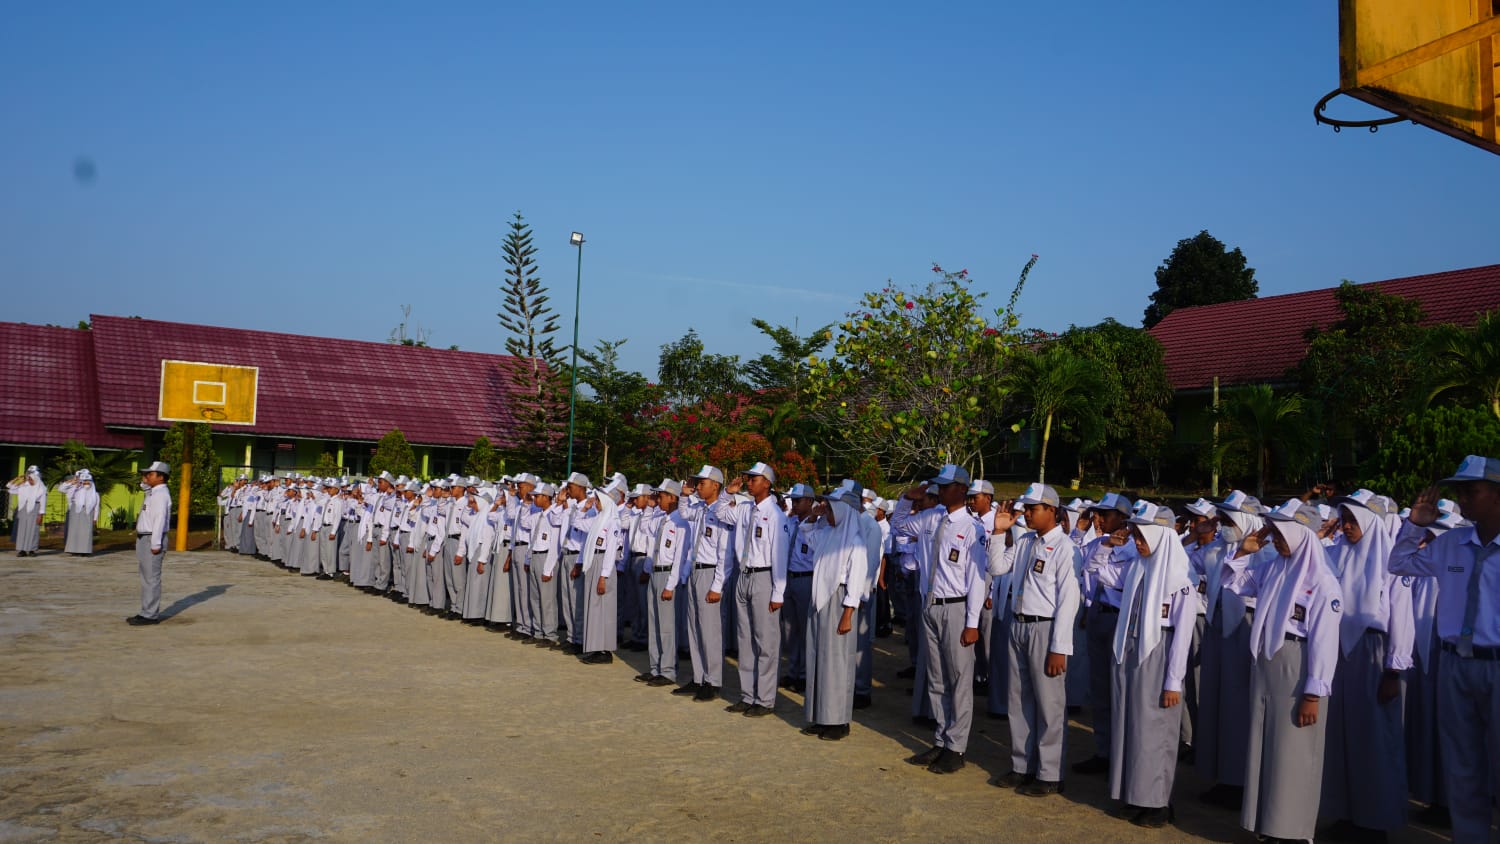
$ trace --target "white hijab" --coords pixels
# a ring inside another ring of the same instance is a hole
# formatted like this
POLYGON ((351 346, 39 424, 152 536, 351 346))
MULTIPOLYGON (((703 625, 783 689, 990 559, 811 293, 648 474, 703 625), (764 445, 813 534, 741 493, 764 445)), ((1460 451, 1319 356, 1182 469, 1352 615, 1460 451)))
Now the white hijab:
POLYGON ((1340 640, 1343 653, 1347 657, 1363 635, 1365 629, 1375 624, 1386 585, 1387 567, 1393 546, 1393 539, 1381 516, 1359 504, 1343 503, 1340 508, 1350 512, 1358 524, 1362 535, 1359 542, 1351 543, 1343 536, 1331 556, 1332 569, 1339 582, 1345 602, 1340 622, 1340 640))
POLYGON ((1250 639, 1252 654, 1259 654, 1268 659, 1273 658, 1284 642, 1290 627, 1293 607, 1296 597, 1308 589, 1320 574, 1331 578, 1326 552, 1315 532, 1298 522, 1276 521, 1274 526, 1290 549, 1289 557, 1277 559, 1266 565, 1258 590, 1259 608, 1253 620, 1250 639))
MULTIPOLYGON (((1135 657, 1138 664, 1143 655, 1149 655, 1160 641, 1162 626, 1158 615, 1160 607, 1169 603, 1171 595, 1192 586, 1188 576, 1189 559, 1173 528, 1152 524, 1135 526, 1144 538, 1151 553, 1146 556, 1135 556, 1125 575, 1122 591, 1122 607, 1136 614, 1138 643, 1135 657)), ((1128 615, 1122 615, 1115 627, 1113 650, 1116 664, 1123 662, 1130 626, 1128 615)))
MULTIPOLYGON (((814 559, 813 598, 815 612, 825 607, 837 588, 840 574, 847 564, 849 572, 867 572, 870 549, 860 513, 845 501, 836 499, 828 501, 835 523, 830 525, 826 520, 820 523, 814 559)), ((874 553, 878 555, 878 538, 874 553)))

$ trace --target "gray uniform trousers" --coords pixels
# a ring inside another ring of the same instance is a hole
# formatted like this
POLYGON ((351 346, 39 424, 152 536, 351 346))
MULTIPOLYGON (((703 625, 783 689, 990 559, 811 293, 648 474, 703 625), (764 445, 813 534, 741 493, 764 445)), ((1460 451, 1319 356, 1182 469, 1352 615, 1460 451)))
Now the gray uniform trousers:
POLYGON ((239 535, 237 552, 242 555, 252 556, 256 554, 258 549, 253 523, 246 522, 235 524, 239 535))
POLYGON ((504 570, 511 551, 509 542, 501 542, 497 540, 491 562, 486 564, 487 573, 490 578, 490 584, 485 605, 484 617, 487 622, 495 624, 509 624, 521 629, 521 620, 516 613, 515 586, 519 581, 519 567, 512 564, 510 572, 504 570))
POLYGON ((620 577, 621 582, 616 591, 617 597, 617 620, 621 633, 628 626, 632 631, 631 635, 632 641, 636 638, 635 633, 645 625, 640 606, 641 591, 639 582, 640 564, 641 556, 627 552, 624 572, 617 572, 616 576, 620 577))
POLYGON ((1160 705, 1171 642, 1176 633, 1164 631, 1152 651, 1144 656, 1138 653, 1139 638, 1127 637, 1123 663, 1115 663, 1112 652, 1094 654, 1095 659, 1103 661, 1107 657, 1112 669, 1112 741, 1109 777, 1111 798, 1144 808, 1160 808, 1170 805, 1176 770, 1176 750, 1184 708, 1182 703, 1166 709, 1160 705))
POLYGON ((739 573, 733 600, 736 605, 736 637, 738 645, 738 669, 742 702, 773 708, 776 700, 781 638, 778 620, 769 607, 773 589, 771 570, 743 571, 739 573))
POLYGON ((373 545, 367 550, 365 541, 356 538, 351 553, 349 576, 349 583, 354 586, 368 586, 372 583, 371 568, 371 561, 373 553, 373 545))
MULTIPOLYGON (((1316 724, 1298 728, 1295 718, 1305 677, 1304 643, 1288 640, 1283 642, 1272 660, 1256 655, 1251 682, 1246 780, 1241 820, 1242 827, 1259 835, 1310 841, 1314 836, 1320 798, 1325 739, 1327 698, 1320 699, 1316 724)), ((1486 801, 1485 824, 1487 832, 1489 809, 1486 801)))
MULTIPOLYGON (((445 583, 445 567, 451 567, 451 557, 445 561, 443 556, 446 543, 439 547, 438 554, 430 561, 425 558, 426 551, 420 551, 425 565, 429 602, 430 607, 437 610, 445 610, 449 607, 448 598, 448 593, 445 583)), ((433 537, 422 535, 420 544, 430 549, 433 537)))
POLYGON ((143 618, 153 619, 158 617, 160 611, 162 566, 165 556, 166 536, 163 537, 163 545, 161 554, 151 554, 151 536, 147 535, 137 535, 136 554, 141 582, 141 608, 139 613, 143 618))
POLYGON ((557 567, 557 576, 553 579, 557 586, 557 601, 559 610, 560 626, 567 629, 566 641, 581 645, 581 624, 578 611, 578 593, 572 573, 573 567, 578 563, 580 556, 578 551, 565 551, 561 561, 557 567))
POLYGON ((551 582, 542 582, 543 570, 546 554, 532 556, 526 547, 520 550, 527 567, 529 615, 531 628, 530 633, 533 637, 555 643, 560 640, 558 626, 558 593, 556 582, 559 578, 566 580, 566 573, 559 570, 551 582))
POLYGON ((1010 619, 1002 616, 1003 603, 1001 609, 993 613, 995 617, 991 628, 990 663, 990 682, 988 692, 988 712, 997 715, 1005 715, 1009 712, 1008 689, 1009 663, 1009 641, 1010 619))
POLYGON ((1438 744, 1437 713, 1437 702, 1439 639, 1433 635, 1429 653, 1422 653, 1414 647, 1414 664, 1406 677, 1405 743, 1407 755, 1407 773, 1409 788, 1415 798, 1424 803, 1446 805, 1446 786, 1438 744))
POLYGON ((64 552, 72 554, 89 554, 93 553, 94 537, 94 523, 93 518, 88 512, 75 510, 70 508, 67 512, 65 527, 66 538, 64 552))
POLYGON ((926 688, 931 712, 938 723, 933 744, 961 754, 966 752, 972 720, 973 680, 975 654, 972 648, 963 646, 960 641, 966 619, 966 601, 961 597, 950 603, 937 603, 946 599, 930 599, 923 609, 924 652, 926 667, 926 688))
POLYGON ((722 614, 719 607, 706 601, 715 573, 713 566, 695 567, 689 577, 687 588, 686 631, 694 682, 722 688, 724 652, 722 634, 722 614))
POLYGON ((390 541, 383 545, 377 541, 372 551, 372 570, 371 575, 372 585, 376 590, 385 591, 390 587, 393 567, 392 552, 390 541))
POLYGON ((857 639, 857 664, 854 691, 856 695, 870 696, 873 691, 873 650, 875 635, 876 596, 872 594, 870 598, 862 602, 856 613, 855 632, 857 639))
POLYGON ((300 565, 300 573, 308 575, 317 574, 320 556, 320 547, 323 543, 317 528, 313 527, 308 529, 306 537, 299 537, 299 542, 302 546, 300 565))
POLYGON ((1222 636, 1223 615, 1221 611, 1217 618, 1207 625, 1203 640, 1199 704, 1199 722, 1195 736, 1195 764, 1199 773, 1211 782, 1238 787, 1245 785, 1249 706, 1249 686, 1253 665, 1249 642, 1252 617, 1248 613, 1229 637, 1222 636))
POLYGON ((589 554, 591 561, 577 580, 582 599, 580 606, 581 624, 581 636, 579 643, 584 651, 589 653, 614 651, 618 648, 617 595, 619 578, 617 571, 605 578, 605 595, 599 595, 597 589, 601 576, 615 565, 615 561, 600 550, 589 554))
POLYGON ((346 520, 342 524, 340 532, 338 564, 338 571, 349 574, 351 568, 352 558, 357 540, 358 528, 357 523, 346 520))
MULTIPOLYGON (((993 614, 987 611, 981 613, 979 624, 979 640, 974 646, 975 657, 974 676, 976 683, 987 685, 992 681, 997 682, 1003 682, 1000 677, 991 678, 990 669, 991 660, 990 653, 993 623, 993 614)), ((985 594, 990 596, 993 578, 986 573, 985 578, 985 594)))
POLYGON ((632 569, 631 589, 636 593, 637 616, 632 620, 631 628, 632 632, 631 641, 641 645, 647 644, 648 628, 647 612, 651 602, 652 587, 650 579, 651 560, 644 555, 636 555, 632 569), (640 583, 640 574, 646 575, 646 583, 640 583))
POLYGON ((466 556, 463 567, 459 567, 465 583, 464 596, 460 608, 462 619, 483 619, 487 617, 494 580, 494 567, 492 559, 478 559, 466 556))
POLYGON ((662 599, 661 594, 665 589, 678 589, 678 584, 671 582, 670 566, 663 566, 658 570, 651 570, 646 609, 647 649, 649 658, 648 673, 675 680, 677 676, 677 633, 675 605, 685 599, 685 595, 674 593, 674 600, 669 602, 662 599))
POLYGON ((1083 635, 1074 634, 1074 652, 1068 658, 1069 669, 1067 673, 1067 699, 1069 707, 1082 707, 1089 706, 1091 701, 1092 667, 1092 657, 1087 635, 1087 614, 1088 608, 1080 604, 1077 616, 1074 620, 1075 631, 1082 631, 1083 635))
POLYGON ((290 570, 300 570, 304 543, 298 535, 301 531, 287 526, 284 530, 283 539, 283 557, 282 562, 283 566, 290 570))
POLYGON ((1384 667, 1387 639, 1384 633, 1368 628, 1346 657, 1341 648, 1328 702, 1320 817, 1331 820, 1346 819, 1367 829, 1390 830, 1406 825, 1407 781, 1401 695, 1386 704, 1377 703, 1376 692, 1384 667))
POLYGON ((407 574, 410 568, 406 546, 409 537, 408 533, 398 531, 394 535, 390 545, 392 580, 392 591, 404 596, 408 591, 407 574))
POLYGON ((1096 601, 1089 609, 1086 624, 1086 646, 1093 657, 1087 667, 1089 682, 1089 697, 1096 756, 1108 757, 1111 752, 1113 661, 1113 646, 1116 626, 1120 617, 1119 609, 1096 601))
POLYGON ((321 574, 330 575, 334 574, 337 566, 338 548, 338 538, 335 526, 321 526, 319 535, 318 548, 318 569, 321 574), (330 529, 334 531, 331 537, 329 533, 330 529))
POLYGON ((839 585, 823 608, 810 613, 806 634, 807 688, 805 699, 805 718, 809 724, 828 726, 849 724, 852 718, 854 676, 856 668, 856 637, 852 632, 841 635, 837 632, 847 591, 844 585, 839 585))
POLYGON ((263 511, 256 514, 253 530, 259 555, 269 556, 269 548, 271 544, 270 514, 263 511))
POLYGON ((231 507, 226 509, 221 521, 221 531, 222 539, 225 550, 234 551, 240 535, 240 524, 238 520, 239 508, 231 507))
POLYGON ((407 602, 413 605, 430 606, 430 596, 426 561, 422 551, 418 549, 410 534, 403 536, 403 557, 406 566, 407 602))
POLYGON ((457 554, 460 544, 460 537, 449 535, 443 543, 443 553, 441 558, 443 575, 443 581, 448 609, 461 612, 464 606, 466 580, 463 566, 454 566, 454 558, 457 554))
POLYGON ((1438 663, 1438 728, 1440 752, 1444 761, 1448 800, 1453 822, 1454 842, 1480 842, 1489 840, 1491 802, 1500 779, 1500 661, 1465 658, 1444 649, 1438 663))
MULTIPOLYGON (((738 587, 739 571, 738 566, 728 568, 721 594, 722 598, 718 605, 721 615, 721 631, 737 631, 737 602, 733 599, 738 587)), ((733 650, 738 651, 738 643, 737 639, 731 643, 733 650)))
POLYGON ((913 717, 936 719, 928 692, 928 648, 925 632, 924 611, 919 602, 913 609, 910 625, 918 642, 913 658, 914 673, 911 700, 911 713, 913 717))
POLYGON ((1193 745, 1198 719, 1200 692, 1202 643, 1206 628, 1206 620, 1204 614, 1197 614, 1192 631, 1193 640, 1190 645, 1182 698, 1185 708, 1181 721, 1180 740, 1183 744, 1193 745))
POLYGON ((1010 660, 1008 680, 1012 770, 1050 782, 1062 780, 1066 732, 1066 674, 1048 678, 1044 671, 1054 621, 1021 622, 1012 616, 1010 630, 1010 660))
POLYGON ((270 560, 274 562, 280 563, 283 556, 283 536, 274 526, 268 526, 267 530, 268 534, 266 543, 262 546, 266 557, 270 560))
POLYGON ((783 643, 783 651, 787 656, 788 676, 794 680, 806 680, 806 629, 812 606, 812 571, 803 573, 789 572, 784 594, 785 604, 779 612, 783 643))

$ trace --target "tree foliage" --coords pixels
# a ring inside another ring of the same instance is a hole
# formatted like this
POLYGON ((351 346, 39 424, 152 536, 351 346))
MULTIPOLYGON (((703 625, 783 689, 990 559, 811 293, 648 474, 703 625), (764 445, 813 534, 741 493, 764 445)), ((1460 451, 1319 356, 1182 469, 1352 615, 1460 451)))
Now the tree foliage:
POLYGON ((643 440, 643 433, 639 424, 642 412, 655 403, 659 392, 639 373, 621 369, 618 364, 619 350, 627 340, 599 340, 592 352, 579 350, 584 363, 579 372, 579 381, 591 390, 592 396, 586 401, 580 398, 576 441, 580 464, 592 466, 597 459, 601 478, 610 474, 612 454, 616 463, 630 470, 637 468, 631 457, 638 452, 643 440))
POLYGON ((1463 329, 1453 326, 1443 326, 1435 332, 1430 348, 1433 353, 1436 375, 1428 397, 1429 401, 1443 397, 1465 402, 1466 406, 1486 408, 1500 420, 1500 310, 1481 314, 1473 328, 1463 329))
POLYGON ((504 472, 504 461, 486 436, 479 436, 475 441, 466 459, 463 469, 465 475, 477 476, 482 479, 493 480, 498 479, 504 472))
POLYGON ((502 247, 502 256, 506 266, 502 310, 498 315, 502 328, 509 333, 505 341, 506 352, 517 359, 508 374, 515 388, 511 406, 517 424, 519 441, 517 451, 538 471, 558 463, 555 446, 563 436, 568 400, 567 367, 562 349, 556 346, 557 319, 539 275, 530 228, 519 211, 514 216, 502 247))
POLYGON ((1468 454, 1500 455, 1500 420, 1486 408, 1437 406, 1408 415, 1388 436, 1383 445, 1363 466, 1363 486, 1389 495, 1400 501, 1409 502, 1422 490, 1453 471, 1468 454))
POLYGON ((92 451, 80 440, 68 440, 63 445, 60 453, 52 458, 43 472, 43 480, 50 487, 55 487, 81 469, 90 470, 96 491, 103 497, 118 485, 133 485, 137 478, 137 464, 140 454, 135 451, 92 451))
POLYGON ((901 476, 946 463, 967 464, 975 459, 996 418, 1002 397, 998 381, 1007 357, 1018 340, 1016 303, 1037 257, 1033 255, 1023 268, 1007 304, 987 316, 980 311, 984 293, 976 290, 967 270, 948 272, 934 264, 935 280, 913 291, 892 283, 863 297, 860 309, 848 313, 830 338, 835 346, 831 355, 811 357, 803 398, 812 418, 822 427, 827 448, 852 463, 873 454, 887 470, 901 476))
POLYGON ((758 390, 794 396, 800 391, 809 371, 809 359, 823 351, 830 342, 832 324, 825 325, 804 336, 799 336, 794 329, 779 325, 773 325, 763 319, 753 318, 750 323, 771 339, 775 348, 772 354, 764 354, 745 364, 744 375, 751 386, 758 390))
POLYGON ((414 476, 417 464, 415 453, 402 432, 394 428, 383 435, 379 441, 369 463, 369 470, 372 475, 385 471, 397 476, 402 475, 414 476))
POLYGON ((1118 482, 1122 460, 1132 455, 1147 459, 1155 467, 1171 434, 1172 424, 1167 412, 1173 393, 1166 375, 1162 345, 1145 330, 1123 325, 1110 318, 1094 326, 1069 328, 1059 339, 1059 345, 1092 363, 1102 382, 1100 391, 1094 398, 1101 429, 1099 443, 1111 486, 1118 482))
POLYGON ((1279 453, 1285 456, 1297 450, 1298 440, 1305 437, 1305 430, 1300 424, 1304 408, 1302 397, 1295 393, 1276 394, 1272 387, 1266 384, 1258 384, 1232 390, 1221 403, 1218 413, 1222 426, 1215 459, 1223 460, 1227 454, 1237 452, 1245 456, 1255 473, 1256 497, 1264 498, 1267 479, 1272 476, 1274 457, 1279 453))
POLYGON ((337 461, 336 455, 327 451, 323 451, 319 455, 318 459, 312 469, 312 473, 320 477, 335 477, 341 475, 343 470, 337 461))
POLYGON ((669 402, 679 406, 698 404, 708 399, 742 392, 747 388, 741 373, 738 356, 706 353, 703 341, 691 326, 685 335, 676 341, 662 345, 659 357, 658 383, 669 402))
POLYGON ((1014 400, 1014 409, 1027 413, 1032 425, 1042 430, 1042 443, 1037 477, 1040 482, 1046 482, 1046 462, 1054 424, 1072 428, 1074 438, 1085 453, 1103 442, 1105 424, 1096 397, 1107 393, 1109 385, 1101 374, 1097 364, 1081 356, 1065 345, 1054 343, 1040 350, 1025 350, 1013 355, 1001 383, 1014 400))
POLYGON ((1203 230, 1196 235, 1179 241, 1163 264, 1155 270, 1157 289, 1152 294, 1144 315, 1144 327, 1149 328, 1162 321, 1173 309, 1255 298, 1258 293, 1258 285, 1244 255, 1239 248, 1228 250, 1222 242, 1203 230))
MULTIPOLYGON (((212 445, 211 431, 208 424, 176 422, 166 432, 157 459, 168 463, 172 471, 174 499, 183 463, 190 462, 192 466, 190 483, 190 514, 210 514, 216 512, 221 478, 221 465, 212 445)), ((181 507, 182 502, 176 502, 176 506, 181 507)))

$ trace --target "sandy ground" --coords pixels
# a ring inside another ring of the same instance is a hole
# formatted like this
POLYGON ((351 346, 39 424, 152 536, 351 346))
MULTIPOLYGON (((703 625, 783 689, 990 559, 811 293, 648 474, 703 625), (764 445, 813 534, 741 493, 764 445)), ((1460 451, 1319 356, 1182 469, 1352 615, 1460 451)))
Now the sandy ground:
MULTIPOLYGON (((328 582, 294 576, 269 563, 213 552, 167 554, 163 624, 136 629, 123 623, 139 606, 134 555, 120 551, 85 560, 44 551, 41 557, 0 559, 0 841, 576 841, 589 839, 902 841, 951 840, 1083 841, 1255 840, 1239 829, 1237 814, 1204 807, 1192 798, 1206 786, 1186 768, 1177 780, 1178 825, 1150 832, 1109 817, 1106 782, 1074 776, 1062 796, 1024 798, 986 784, 992 774, 1008 770, 1007 726, 979 715, 965 771, 940 777, 901 762, 930 743, 930 731, 910 723, 906 681, 896 680, 898 639, 878 640, 876 706, 858 713, 851 737, 835 744, 801 736, 801 697, 783 692, 776 718, 748 719, 721 711, 730 700, 698 704, 630 681, 643 661, 628 651, 612 665, 591 666, 328 582)), ((1075 724, 1069 740, 1073 760, 1089 754, 1087 726, 1075 724)), ((1411 828, 1391 840, 1429 843, 1446 837, 1411 828)))

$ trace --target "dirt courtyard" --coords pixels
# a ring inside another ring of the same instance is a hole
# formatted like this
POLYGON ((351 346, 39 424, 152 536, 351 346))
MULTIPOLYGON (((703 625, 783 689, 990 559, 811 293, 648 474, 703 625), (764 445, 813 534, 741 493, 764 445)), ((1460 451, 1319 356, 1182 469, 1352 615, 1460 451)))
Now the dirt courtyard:
MULTIPOLYGON (((328 582, 295 576, 272 564, 219 552, 168 553, 163 582, 164 624, 137 628, 123 622, 139 608, 134 554, 119 551, 86 559, 47 552, 36 558, 0 557, 0 841, 577 841, 581 840, 1078 841, 1255 840, 1238 827, 1238 814, 1205 807, 1194 798, 1206 785, 1184 767, 1177 781, 1177 826, 1150 832, 1109 817, 1106 781, 1072 776, 1063 795, 1028 799, 986 784, 990 775, 1008 770, 1008 726, 978 713, 966 770, 942 777, 902 763, 904 757, 931 744, 931 731, 910 722, 908 681, 897 680, 899 639, 878 640, 875 705, 859 712, 849 739, 831 743, 801 735, 801 696, 783 692, 775 718, 748 719, 722 711, 733 698, 698 704, 630 680, 643 667, 642 655, 624 651, 612 665, 591 666, 328 582)), ((1075 722, 1068 753, 1074 761, 1090 754, 1092 737, 1075 722)), ((1391 840, 1429 843, 1447 836, 1412 827, 1391 840)), ((727 692, 738 689, 732 665, 726 667, 727 692)))

